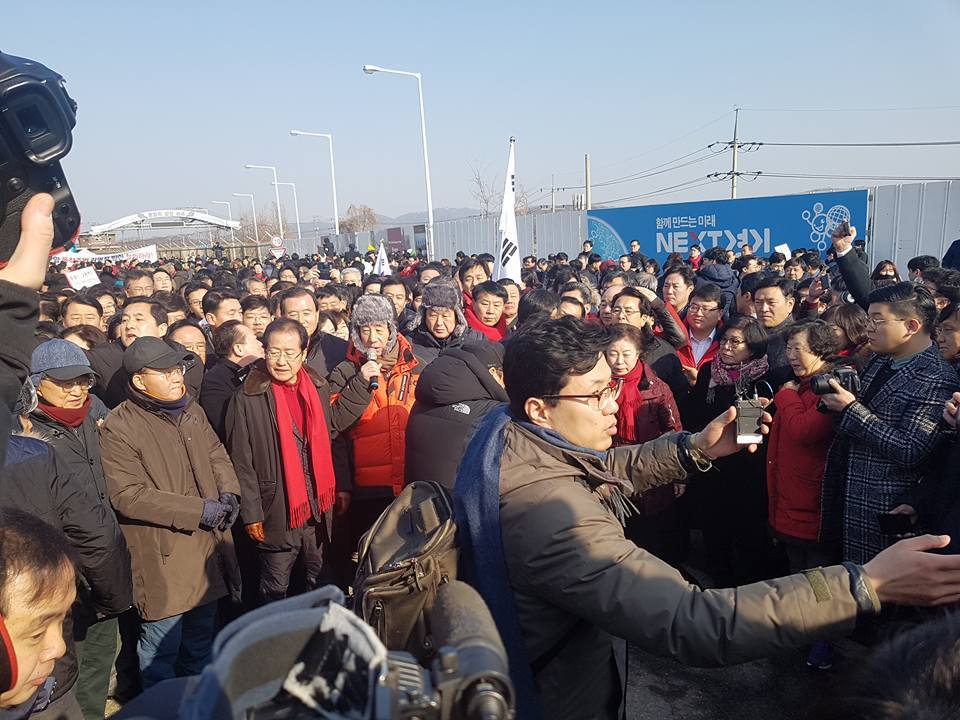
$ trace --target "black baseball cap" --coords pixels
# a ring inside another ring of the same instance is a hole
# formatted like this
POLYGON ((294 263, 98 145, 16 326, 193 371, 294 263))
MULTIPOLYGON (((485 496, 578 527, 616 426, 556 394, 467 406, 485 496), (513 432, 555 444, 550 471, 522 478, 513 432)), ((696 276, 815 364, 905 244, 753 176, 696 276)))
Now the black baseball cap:
POLYGON ((123 361, 124 369, 131 375, 141 371, 145 368, 162 370, 179 365, 191 365, 196 357, 191 353, 173 348, 160 338, 150 337, 139 337, 124 350, 123 361))

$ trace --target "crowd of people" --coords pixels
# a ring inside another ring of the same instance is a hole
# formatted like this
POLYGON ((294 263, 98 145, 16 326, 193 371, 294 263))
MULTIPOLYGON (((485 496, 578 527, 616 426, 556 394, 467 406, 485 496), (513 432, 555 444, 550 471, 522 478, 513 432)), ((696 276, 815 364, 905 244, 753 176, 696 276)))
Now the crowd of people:
MULTIPOLYGON (((21 334, 7 334, 5 355, 22 358, 0 492, 0 564, 34 541, 48 557, 23 560, 42 571, 63 625, 65 647, 56 646, 53 630, 38 635, 34 673, 21 661, 21 687, 0 696, 0 717, 103 718, 108 692, 121 702, 169 678, 199 673, 210 661, 216 629, 247 610, 330 582, 349 588, 357 542, 408 482, 431 479, 453 490, 466 558, 463 566, 493 611, 510 657, 523 717, 616 717, 623 702, 622 639, 694 663, 723 664, 806 646, 808 666, 827 671, 833 663, 832 637, 888 622, 888 605, 943 605, 960 601, 960 490, 954 468, 960 363, 960 273, 927 256, 911 259, 906 281, 889 260, 871 270, 853 229, 823 256, 812 249, 758 257, 750 247, 693 249, 659 264, 643 254, 638 240, 619 258, 602 258, 587 241, 577 256, 525 257, 521 278, 494 280, 491 254, 436 260, 397 254, 390 275, 372 273, 372 256, 354 250, 272 260, 199 257, 149 263, 95 262, 100 284, 73 290, 60 263, 50 264, 35 282, 3 275, 4 312, 13 312, 21 334), (765 442, 737 442, 736 405, 755 398, 766 408, 755 431, 765 442), (66 557, 77 558, 78 594, 51 591, 66 557), (63 532, 44 535, 32 516, 63 532)), ((24 599, 3 588, 0 609, 9 627, 24 599)))

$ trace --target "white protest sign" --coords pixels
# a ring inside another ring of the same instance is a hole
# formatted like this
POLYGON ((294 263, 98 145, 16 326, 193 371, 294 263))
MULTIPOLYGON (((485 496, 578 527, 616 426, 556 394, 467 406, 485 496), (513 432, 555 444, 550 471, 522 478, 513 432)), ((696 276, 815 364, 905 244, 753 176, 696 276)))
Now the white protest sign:
POLYGON ((93 267, 85 267, 80 269, 67 272, 66 277, 70 286, 74 289, 78 290, 100 284, 101 281, 93 267))
POLYGON ((791 257, 791 251, 789 245, 785 244, 776 245, 774 248, 775 251, 782 254, 785 258, 790 259, 791 257))

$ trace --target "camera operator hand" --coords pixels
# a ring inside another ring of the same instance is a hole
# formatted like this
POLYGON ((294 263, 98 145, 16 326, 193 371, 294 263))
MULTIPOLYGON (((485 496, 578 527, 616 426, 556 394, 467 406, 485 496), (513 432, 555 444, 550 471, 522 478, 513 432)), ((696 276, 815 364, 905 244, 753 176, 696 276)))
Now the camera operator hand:
POLYGON ((835 378, 830 378, 829 383, 834 392, 825 394, 821 396, 821 401, 825 407, 834 412, 842 412, 851 404, 856 401, 856 397, 851 393, 840 385, 835 378))
MULTIPOLYGON (((731 406, 728 410, 709 423, 704 429, 693 436, 694 447, 709 458, 714 459, 734 454, 746 448, 748 452, 755 452, 758 446, 754 444, 744 446, 737 443, 737 432, 736 421, 737 411, 735 406, 731 406)), ((772 417, 768 412, 762 412, 760 434, 769 434, 772 417)), ((760 403, 764 408, 772 402, 766 398, 760 398, 760 403)))
POLYGON ((25 206, 20 218, 21 226, 20 240, 8 262, 0 271, 0 280, 7 281, 29 289, 40 290, 45 277, 54 236, 54 227, 52 217, 54 206, 54 199, 50 194, 41 193, 33 196, 25 206))
POLYGON ((849 228, 849 235, 843 235, 837 234, 844 224, 841 222, 841 226, 837 228, 832 236, 832 244, 837 253, 844 253, 850 249, 857 235, 856 227, 851 226, 849 228))
POLYGON ((951 537, 943 535, 923 535, 899 541, 878 554, 863 566, 864 572, 871 582, 881 602, 922 606, 951 604, 960 601, 960 555, 939 555, 927 551, 947 547, 951 537))

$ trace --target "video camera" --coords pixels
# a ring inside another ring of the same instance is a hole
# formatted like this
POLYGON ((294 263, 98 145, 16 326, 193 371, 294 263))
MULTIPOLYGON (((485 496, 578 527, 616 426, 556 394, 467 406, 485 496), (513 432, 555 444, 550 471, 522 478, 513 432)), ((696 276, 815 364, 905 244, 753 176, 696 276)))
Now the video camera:
POLYGON ((836 392, 830 384, 830 379, 835 379, 841 387, 856 396, 860 390, 860 379, 858 374, 855 369, 847 367, 839 367, 830 372, 813 376, 810 381, 810 387, 813 392, 818 395, 822 395, 831 394, 836 392))
POLYGON ((71 246, 79 231, 80 215, 59 161, 68 154, 72 145, 72 130, 76 123, 77 104, 68 94, 62 77, 40 63, 0 52, 0 263, 8 261, 19 241, 20 233, 19 217, 30 198, 39 193, 50 193, 55 201, 53 213, 54 231, 53 251, 71 246))

